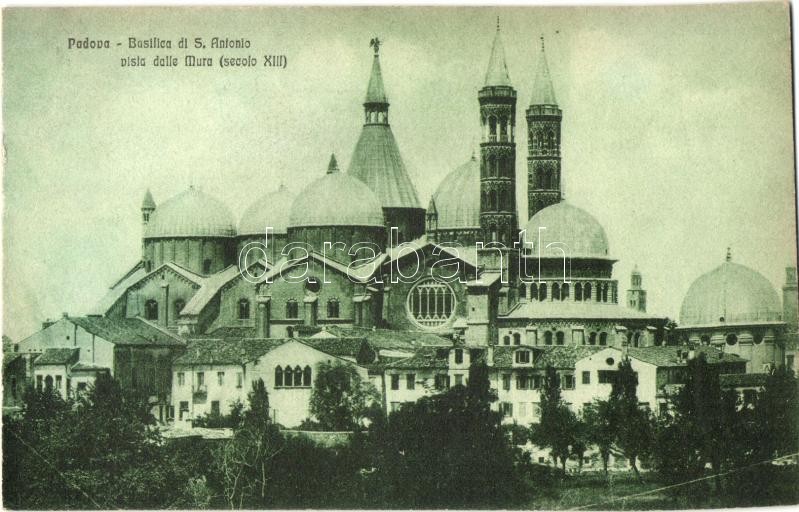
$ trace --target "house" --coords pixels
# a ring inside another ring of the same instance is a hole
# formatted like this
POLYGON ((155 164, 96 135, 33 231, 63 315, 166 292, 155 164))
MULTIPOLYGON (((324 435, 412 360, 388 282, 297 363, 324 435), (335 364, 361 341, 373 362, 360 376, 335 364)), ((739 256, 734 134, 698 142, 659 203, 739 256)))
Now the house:
POLYGON ((582 406, 597 398, 605 399, 609 396, 618 368, 619 362, 625 357, 629 358, 632 368, 638 375, 637 393, 640 405, 648 407, 659 414, 666 411, 668 398, 686 381, 688 361, 696 356, 701 352, 705 354, 708 364, 715 366, 720 374, 745 374, 747 361, 734 354, 726 353, 713 347, 705 346, 697 350, 681 346, 654 346, 642 348, 627 347, 623 349, 607 348, 578 360, 575 366, 575 373, 578 383, 574 397, 577 405, 582 406))
POLYGON ((161 421, 165 421, 168 415, 169 395, 171 388, 171 361, 185 350, 185 342, 177 335, 155 324, 140 318, 113 319, 95 316, 75 317, 65 315, 57 321, 45 323, 40 331, 19 342, 17 353, 32 360, 31 383, 39 388, 50 387, 59 391, 64 398, 86 389, 100 373, 108 373, 119 381, 122 388, 145 394, 152 405, 154 415, 161 421))
POLYGON ((218 339, 200 338, 189 341, 186 353, 173 361, 172 400, 176 427, 190 427, 192 421, 207 414, 229 414, 232 405, 237 401, 245 402, 254 382, 262 378, 269 394, 270 406, 274 421, 286 427, 296 427, 304 420, 310 418, 309 403, 316 371, 319 363, 336 361, 353 366, 364 380, 368 379, 367 369, 353 361, 350 352, 341 349, 341 344, 329 353, 317 347, 331 344, 320 340, 312 340, 297 338, 265 339, 218 339))

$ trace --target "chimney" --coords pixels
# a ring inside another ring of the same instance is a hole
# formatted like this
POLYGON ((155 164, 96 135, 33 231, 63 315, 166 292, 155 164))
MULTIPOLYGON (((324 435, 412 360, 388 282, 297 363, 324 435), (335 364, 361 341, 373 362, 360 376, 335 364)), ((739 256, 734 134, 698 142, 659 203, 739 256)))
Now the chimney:
POLYGON ((494 346, 489 344, 487 348, 486 359, 486 364, 489 368, 494 366, 494 346))
POLYGON ((168 318, 169 296, 169 284, 166 282, 162 282, 161 287, 161 300, 158 309, 158 324, 164 327, 168 326, 168 318))
POLYGON ((258 295, 256 298, 257 307, 256 318, 256 337, 261 338, 268 338, 270 335, 270 309, 269 304, 271 297, 264 295, 258 295))

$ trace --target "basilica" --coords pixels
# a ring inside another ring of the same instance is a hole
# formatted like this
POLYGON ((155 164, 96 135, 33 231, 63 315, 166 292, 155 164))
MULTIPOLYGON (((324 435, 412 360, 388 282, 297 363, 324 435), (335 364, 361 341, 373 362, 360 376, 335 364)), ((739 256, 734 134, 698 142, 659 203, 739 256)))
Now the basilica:
POLYGON ((233 399, 246 396, 250 380, 264 378, 279 422, 292 427, 306 419, 316 362, 334 359, 354 366, 381 391, 386 412, 427 393, 464 382, 471 361, 485 360, 500 398, 499 406, 509 421, 535 421, 542 370, 553 365, 561 375, 566 399, 577 406, 605 392, 620 356, 636 359, 642 375, 651 370, 653 388, 643 387, 641 402, 655 408, 664 401, 667 385, 680 383, 680 369, 698 349, 730 374, 761 374, 780 364, 794 365, 797 325, 796 272, 789 268, 782 300, 765 277, 727 257, 720 267, 698 278, 687 292, 677 327, 664 316, 648 312, 642 274, 635 269, 626 285, 614 277, 613 268, 619 256, 612 252, 605 229, 588 211, 562 198, 561 126, 564 119, 550 75, 543 38, 536 52, 533 92, 518 118, 517 95, 507 65, 498 24, 486 71, 474 104, 482 135, 471 159, 454 165, 430 199, 422 201, 407 170, 389 121, 389 101, 381 71, 380 40, 372 39, 372 66, 363 103, 361 134, 344 170, 335 156, 319 155, 318 178, 296 194, 277 186, 251 204, 237 222, 226 204, 194 187, 158 203, 148 189, 141 206, 142 234, 140 261, 116 281, 90 314, 45 323, 42 330, 19 343, 15 352, 26 355, 27 379, 69 393, 98 373, 110 372, 126 386, 150 389, 161 422, 186 422, 208 412, 225 412, 233 399), (526 177, 516 180, 517 141, 527 163, 526 177), (520 212, 515 201, 519 192, 527 194, 528 212, 520 212))

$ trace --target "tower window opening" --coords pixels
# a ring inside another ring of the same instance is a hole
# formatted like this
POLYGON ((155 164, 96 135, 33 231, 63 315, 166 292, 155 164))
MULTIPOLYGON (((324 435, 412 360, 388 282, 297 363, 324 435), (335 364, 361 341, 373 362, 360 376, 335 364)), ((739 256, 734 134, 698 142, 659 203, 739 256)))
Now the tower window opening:
POLYGON ((591 301, 592 289, 591 283, 585 283, 585 285, 583 289, 583 294, 585 301, 591 301))
POLYGON ((542 283, 539 287, 539 300, 542 301, 546 299, 547 297, 547 285, 542 283))
POLYGON ((567 299, 569 296, 569 284, 567 283, 563 283, 561 287, 561 295, 560 297, 562 301, 567 299))
POLYGON ((538 297, 538 287, 536 283, 532 283, 531 288, 530 296, 531 300, 536 300, 538 297))
POLYGON ((555 282, 557 283, 553 283, 552 288, 552 300, 560 300, 560 287, 559 283, 555 282))
POLYGON ((289 299, 286 303, 286 318, 291 319, 295 319, 299 317, 299 309, 297 301, 293 299, 289 299))
POLYGON ((145 302, 145 318, 148 320, 158 320, 158 305, 157 301, 151 299, 145 302))
POLYGON ((527 286, 525 283, 521 283, 518 287, 519 298, 522 299, 526 299, 527 293, 527 286))
POLYGON ((250 302, 247 298, 243 298, 239 300, 238 307, 238 318, 243 320, 250 318, 250 302))
POLYGON ((574 297, 575 301, 582 301, 582 285, 581 283, 577 283, 575 284, 574 297))

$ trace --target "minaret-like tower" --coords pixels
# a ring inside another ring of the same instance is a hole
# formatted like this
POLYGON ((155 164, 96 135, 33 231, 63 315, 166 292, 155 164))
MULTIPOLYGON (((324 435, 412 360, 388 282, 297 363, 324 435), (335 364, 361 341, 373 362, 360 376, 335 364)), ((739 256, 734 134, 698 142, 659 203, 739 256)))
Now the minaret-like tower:
POLYGON ((646 312, 646 292, 642 287, 642 276, 636 265, 631 274, 631 287, 627 291, 627 302, 630 309, 636 310, 642 312, 646 312))
POLYGON ((515 166, 516 153, 515 142, 516 90, 512 87, 507 68, 500 30, 498 22, 484 85, 478 92, 482 133, 480 148, 480 223, 483 241, 487 244, 491 242, 499 242, 508 247, 513 247, 514 242, 518 239, 518 222, 516 205, 515 166))
POLYGON ((788 331, 792 333, 799 331, 799 307, 798 303, 799 297, 799 287, 797 283, 797 271, 796 267, 786 267, 786 281, 782 288, 783 294, 783 320, 787 325, 788 331))
POLYGON ((526 112, 528 132, 528 219, 543 208, 561 201, 561 129, 562 113, 557 104, 545 53, 544 40, 542 35, 540 49, 530 105, 526 112))
POLYGON ((142 261, 144 262, 145 268, 148 272, 150 269, 151 263, 147 258, 146 252, 145 250, 144 233, 152 215, 156 208, 156 204, 150 190, 148 188, 144 196, 141 207, 142 219, 142 261))

